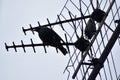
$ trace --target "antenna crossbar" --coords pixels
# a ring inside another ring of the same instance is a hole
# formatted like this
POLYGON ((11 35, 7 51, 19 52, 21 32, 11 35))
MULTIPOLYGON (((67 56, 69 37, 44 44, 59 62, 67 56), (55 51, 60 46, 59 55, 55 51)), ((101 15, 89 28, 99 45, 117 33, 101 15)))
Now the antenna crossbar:
MULTIPOLYGON (((27 34, 24 32, 31 30, 41 27, 45 27, 50 26, 61 24, 69 22, 72 22, 78 20, 85 19, 91 17, 91 15, 86 15, 88 16, 76 17, 78 18, 73 18, 66 20, 62 20, 64 21, 59 20, 59 22, 50 23, 48 19, 47 18, 48 24, 42 25, 38 24, 40 25, 36 27, 32 27, 30 24, 30 28, 26 29, 22 28, 24 33, 27 34)), ((59 19, 60 19, 60 18, 59 17, 59 19)))
MULTIPOLYGON (((35 49, 35 47, 39 46, 43 46, 45 50, 46 53, 46 48, 44 47, 49 45, 48 44, 38 43, 34 44, 31 38, 31 44, 24 44, 22 40, 21 41, 21 45, 16 45, 13 41, 13 45, 11 46, 9 46, 5 43, 6 50, 8 51, 9 48, 14 48, 17 53, 17 48, 23 48, 24 52, 26 52, 25 47, 33 47, 34 52, 36 52, 35 49)), ((70 45, 74 45, 74 43, 59 43, 62 45, 66 45, 66 46, 70 45)))

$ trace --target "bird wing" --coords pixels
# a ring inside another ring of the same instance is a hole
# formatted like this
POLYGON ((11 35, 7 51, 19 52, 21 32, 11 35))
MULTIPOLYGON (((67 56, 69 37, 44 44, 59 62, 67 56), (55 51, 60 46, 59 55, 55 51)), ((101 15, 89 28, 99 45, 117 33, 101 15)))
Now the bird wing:
POLYGON ((96 26, 94 20, 90 18, 87 24, 86 25, 85 31, 85 35, 90 39, 94 34, 96 31, 96 26))
POLYGON ((59 41, 63 41, 61 42, 65 43, 63 39, 54 31, 50 29, 51 32, 53 36, 52 36, 55 40, 59 41))
POLYGON ((96 31, 96 27, 95 23, 93 19, 89 19, 89 20, 86 26, 86 30, 92 31, 96 31))

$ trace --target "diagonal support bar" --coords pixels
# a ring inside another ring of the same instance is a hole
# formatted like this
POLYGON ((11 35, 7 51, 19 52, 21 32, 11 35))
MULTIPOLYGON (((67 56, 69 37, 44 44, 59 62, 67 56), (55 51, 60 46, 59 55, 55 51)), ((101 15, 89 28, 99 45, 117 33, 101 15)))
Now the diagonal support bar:
POLYGON ((91 73, 91 74, 88 79, 89 80, 95 80, 95 79, 101 68, 101 65, 102 63, 103 65, 108 56, 110 52, 116 41, 119 36, 120 32, 120 21, 119 23, 113 34, 110 39, 103 52, 100 58, 99 59, 99 60, 101 64, 98 64, 100 63, 96 64, 96 65, 92 72, 91 73))

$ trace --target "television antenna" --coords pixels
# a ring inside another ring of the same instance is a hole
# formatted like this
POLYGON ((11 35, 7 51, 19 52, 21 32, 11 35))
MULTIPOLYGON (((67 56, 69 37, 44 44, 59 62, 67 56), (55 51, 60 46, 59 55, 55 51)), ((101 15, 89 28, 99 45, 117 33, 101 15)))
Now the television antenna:
MULTIPOLYGON (((89 1, 81 0, 67 0, 62 10, 58 16, 57 14, 57 18, 56 22, 52 23, 47 18, 48 23, 44 25, 40 25, 40 22, 38 22, 38 26, 34 27, 30 24, 30 28, 26 29, 25 30, 22 26, 23 33, 24 32, 26 36, 26 32, 28 31, 32 31, 34 35, 34 29, 44 27, 48 27, 48 28, 53 30, 54 27, 56 27, 56 25, 60 25, 60 26, 65 33, 65 39, 66 39, 65 43, 60 43, 60 45, 66 46, 66 48, 69 54, 69 60, 64 72, 68 74, 67 79, 68 80, 74 79, 77 80, 111 80, 109 79, 113 80, 118 79, 118 75, 117 70, 115 64, 116 63, 113 57, 114 53, 113 55, 112 49, 115 42, 118 43, 119 48, 120 46, 120 35, 119 37, 120 29, 120 14, 119 16, 120 10, 120 5, 116 2, 120 2, 117 0, 87 0, 89 1), (88 24, 90 19, 94 20, 89 22, 96 25, 94 31, 88 29, 88 34, 84 32, 88 24), (106 66, 107 64, 108 70, 106 70, 106 66), (110 65, 110 59, 112 65, 110 65), (113 68, 111 71, 111 67, 113 68), (109 75, 106 74, 109 73, 109 75), (82 47, 81 45, 82 43, 82 47), (81 53, 81 57, 80 55, 81 53)), ((29 44, 24 44, 22 40, 20 45, 16 45, 13 41, 13 45, 11 46, 7 45, 7 43, 5 43, 5 46, 8 52, 9 47, 10 48, 14 48, 16 52, 17 50, 17 48, 23 48, 24 52, 26 52, 26 47, 33 47, 33 51, 36 52, 35 47, 38 46, 43 46, 46 54, 47 51, 45 46, 49 45, 48 44, 40 43, 35 44, 31 38, 31 43, 29 44)), ((56 50, 58 53, 57 49, 56 50)))

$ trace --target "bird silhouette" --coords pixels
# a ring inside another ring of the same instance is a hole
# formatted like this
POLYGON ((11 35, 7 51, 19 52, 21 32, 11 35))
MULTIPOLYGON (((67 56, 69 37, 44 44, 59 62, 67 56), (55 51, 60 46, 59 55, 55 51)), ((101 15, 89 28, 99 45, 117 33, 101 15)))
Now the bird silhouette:
POLYGON ((101 22, 106 14, 103 10, 99 9, 95 9, 91 16, 91 18, 98 22, 99 24, 101 22))
POLYGON ((94 20, 91 18, 90 18, 86 25, 85 30, 85 36, 89 39, 91 39, 94 34, 95 34, 96 30, 96 26, 94 20))
POLYGON ((75 43, 75 47, 81 51, 83 52, 87 49, 90 44, 91 43, 87 40, 83 38, 85 37, 82 37, 78 39, 75 43))
POLYGON ((43 44, 52 46, 58 48, 63 54, 64 55, 68 54, 67 53, 66 49, 65 49, 61 43, 61 42, 65 43, 62 39, 56 32, 49 28, 45 27, 43 27, 39 28, 41 27, 34 29, 34 31, 37 31, 40 38, 43 42, 43 44))

